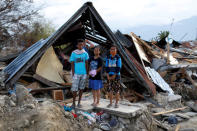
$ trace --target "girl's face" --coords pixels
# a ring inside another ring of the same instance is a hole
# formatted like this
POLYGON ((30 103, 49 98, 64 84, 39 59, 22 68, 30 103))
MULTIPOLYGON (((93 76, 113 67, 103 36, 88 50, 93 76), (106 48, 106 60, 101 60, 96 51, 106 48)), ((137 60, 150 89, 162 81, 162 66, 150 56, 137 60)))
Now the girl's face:
POLYGON ((100 54, 100 49, 99 48, 95 48, 94 51, 94 55, 97 56, 100 54))

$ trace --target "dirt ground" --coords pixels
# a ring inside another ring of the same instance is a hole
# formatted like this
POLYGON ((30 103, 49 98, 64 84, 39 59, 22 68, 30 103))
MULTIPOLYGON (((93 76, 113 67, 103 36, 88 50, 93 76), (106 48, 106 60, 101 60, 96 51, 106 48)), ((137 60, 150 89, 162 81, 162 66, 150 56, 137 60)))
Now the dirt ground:
POLYGON ((16 96, 12 95, 13 96, 0 96, 0 131, 54 131, 73 131, 82 130, 86 131, 91 130, 93 129, 93 125, 89 126, 87 122, 86 120, 85 122, 83 117, 74 118, 71 113, 67 112, 64 111, 62 107, 53 101, 51 100, 44 101, 43 103, 36 103, 35 99, 28 92, 24 87, 18 87, 16 91, 16 96))

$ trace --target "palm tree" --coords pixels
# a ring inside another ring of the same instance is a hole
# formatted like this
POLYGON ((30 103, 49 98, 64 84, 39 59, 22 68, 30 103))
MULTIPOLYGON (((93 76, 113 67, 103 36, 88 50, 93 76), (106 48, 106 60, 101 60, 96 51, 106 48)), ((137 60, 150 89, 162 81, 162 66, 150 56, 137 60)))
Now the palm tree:
POLYGON ((170 32, 168 31, 160 31, 158 34, 157 39, 158 37, 158 41, 159 40, 163 39, 169 36, 170 32))

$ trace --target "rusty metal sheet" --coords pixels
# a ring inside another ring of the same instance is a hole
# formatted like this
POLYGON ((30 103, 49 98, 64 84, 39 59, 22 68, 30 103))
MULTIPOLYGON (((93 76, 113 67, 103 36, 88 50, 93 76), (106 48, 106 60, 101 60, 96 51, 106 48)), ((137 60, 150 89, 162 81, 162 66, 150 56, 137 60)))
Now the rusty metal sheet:
POLYGON ((146 74, 144 69, 140 63, 135 59, 129 51, 125 48, 126 53, 128 54, 129 58, 133 63, 136 67, 137 68, 137 72, 142 76, 142 78, 147 86, 145 86, 149 92, 150 91, 154 96, 156 93, 156 88, 154 84, 150 80, 146 74))
POLYGON ((162 90, 167 92, 170 94, 168 95, 173 95, 174 93, 174 91, 170 88, 169 84, 167 84, 164 80, 159 74, 157 71, 154 71, 156 70, 149 67, 145 67, 145 68, 150 76, 154 83, 158 85, 162 90))

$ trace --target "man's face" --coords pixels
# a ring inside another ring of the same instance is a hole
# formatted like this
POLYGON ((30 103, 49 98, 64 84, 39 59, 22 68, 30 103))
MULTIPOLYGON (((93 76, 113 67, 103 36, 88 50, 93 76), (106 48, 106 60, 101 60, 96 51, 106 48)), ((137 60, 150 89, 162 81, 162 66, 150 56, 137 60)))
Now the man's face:
POLYGON ((110 50, 110 54, 113 56, 115 56, 117 52, 117 51, 116 47, 111 47, 110 50))
POLYGON ((77 48, 80 50, 84 49, 83 48, 83 42, 80 42, 77 44, 77 48))

